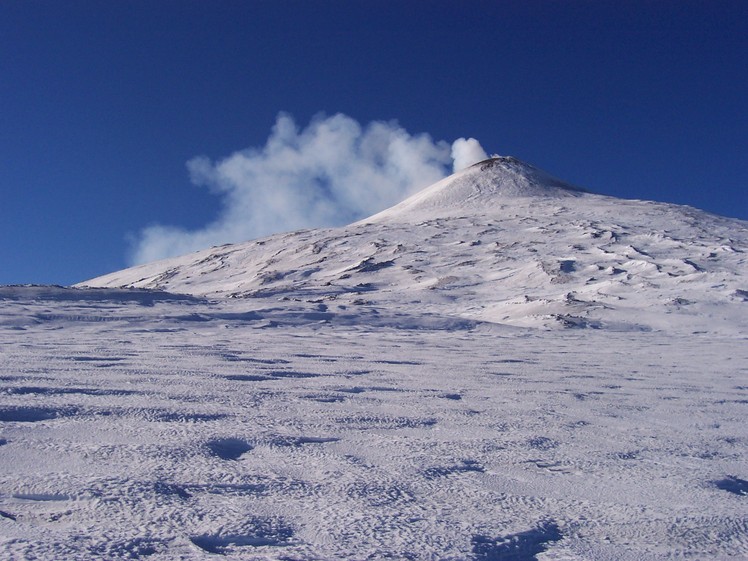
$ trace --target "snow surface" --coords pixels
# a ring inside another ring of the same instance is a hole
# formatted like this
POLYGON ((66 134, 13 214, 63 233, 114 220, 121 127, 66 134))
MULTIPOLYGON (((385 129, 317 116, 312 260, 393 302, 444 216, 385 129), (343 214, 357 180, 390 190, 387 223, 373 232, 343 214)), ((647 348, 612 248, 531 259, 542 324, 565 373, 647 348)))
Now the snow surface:
POLYGON ((475 560, 585 560, 748 559, 748 352, 746 324, 748 224, 683 207, 643 201, 624 201, 583 192, 512 158, 496 158, 473 166, 370 219, 343 228, 295 232, 200 252, 107 275, 77 288, 26 286, 0 288, 0 559, 305 560, 352 559, 475 560))
POLYGON ((513 158, 495 158, 482 162, 437 183, 401 203, 366 220, 341 228, 298 231, 240 244, 222 246, 132 268, 88 281, 80 286, 146 288, 220 298, 278 298, 319 302, 336 321, 352 315, 403 316, 402 321, 417 321, 421 318, 546 328, 575 326, 623 330, 659 330, 693 332, 745 333, 748 325, 745 302, 748 298, 748 222, 715 216, 689 207, 645 201, 622 200, 583 192, 513 158))

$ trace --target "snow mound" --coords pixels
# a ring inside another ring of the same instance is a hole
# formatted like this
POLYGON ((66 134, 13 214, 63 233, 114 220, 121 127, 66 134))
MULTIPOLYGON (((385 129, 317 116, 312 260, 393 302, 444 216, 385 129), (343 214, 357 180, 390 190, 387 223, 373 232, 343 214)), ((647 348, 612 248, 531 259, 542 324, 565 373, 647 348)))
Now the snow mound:
POLYGON ((401 220, 416 217, 421 219, 460 215, 486 214, 500 209, 502 204, 512 199, 533 197, 552 198, 577 197, 583 195, 585 191, 550 175, 543 171, 513 157, 493 157, 477 163, 426 188, 393 207, 366 219, 362 222, 376 222, 384 220, 401 220))

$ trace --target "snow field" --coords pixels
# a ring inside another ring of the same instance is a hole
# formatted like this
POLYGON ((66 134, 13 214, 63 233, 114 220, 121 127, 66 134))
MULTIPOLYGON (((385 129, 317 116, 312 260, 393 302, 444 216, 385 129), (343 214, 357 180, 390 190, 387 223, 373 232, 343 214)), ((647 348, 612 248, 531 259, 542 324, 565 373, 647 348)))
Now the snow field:
POLYGON ((0 556, 11 559, 360 559, 536 559, 637 559, 734 558, 748 555, 748 519, 745 515, 745 482, 748 464, 744 419, 748 400, 746 346, 723 336, 577 330, 551 332, 506 327, 502 331, 376 328, 313 321, 274 327, 248 313, 246 302, 207 303, 167 299, 146 307, 135 301, 66 301, 57 297, 6 300, 0 369, 0 556))
POLYGON ((677 559, 748 559, 748 436, 744 427, 748 404, 748 224, 688 208, 645 201, 626 201, 585 193, 513 158, 494 158, 457 173, 384 212, 344 228, 300 231, 210 249, 113 273, 73 287, 0 287, 0 558, 16 560, 233 560, 610 561, 677 559))

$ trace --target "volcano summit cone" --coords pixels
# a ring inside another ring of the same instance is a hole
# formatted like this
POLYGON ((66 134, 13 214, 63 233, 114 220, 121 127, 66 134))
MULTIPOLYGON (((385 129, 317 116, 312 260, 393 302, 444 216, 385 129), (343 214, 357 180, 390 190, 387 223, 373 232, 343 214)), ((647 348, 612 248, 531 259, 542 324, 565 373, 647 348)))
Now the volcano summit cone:
POLYGON ((366 223, 384 220, 401 220, 414 218, 433 218, 459 215, 480 214, 489 214, 511 199, 540 198, 560 199, 581 196, 587 192, 550 175, 543 171, 513 157, 496 156, 472 165, 426 188, 398 204, 367 219, 366 223))

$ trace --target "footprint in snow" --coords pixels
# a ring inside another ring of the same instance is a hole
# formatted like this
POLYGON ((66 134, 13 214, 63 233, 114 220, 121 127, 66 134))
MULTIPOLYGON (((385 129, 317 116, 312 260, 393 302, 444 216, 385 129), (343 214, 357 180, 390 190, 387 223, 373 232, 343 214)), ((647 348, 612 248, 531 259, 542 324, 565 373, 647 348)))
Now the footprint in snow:
POLYGON ((223 460, 237 460, 245 453, 253 449, 253 446, 246 441, 239 438, 230 437, 228 438, 219 438, 208 441, 206 445, 211 454, 223 460))
POLYGON ((34 407, 28 406, 26 407, 21 406, 17 407, 5 407, 0 410, 0 421, 5 422, 36 422, 54 419, 61 416, 71 415, 75 412, 71 409, 59 409, 47 407, 34 407))
POLYGON ((545 437, 535 437, 528 440, 527 443, 530 448, 538 450, 549 450, 557 447, 559 443, 549 438, 545 437))
POLYGON ((340 439, 336 437, 310 437, 302 436, 298 437, 280 436, 275 436, 267 443, 271 446, 276 447, 299 447, 306 444, 321 444, 335 442, 339 441, 340 439))
POLYGON ((227 529, 222 532, 214 534, 204 534, 193 536, 190 539, 195 546, 209 553, 227 555, 237 548, 271 546, 280 547, 290 545, 290 541, 294 534, 293 528, 282 520, 271 518, 251 517, 243 523, 241 527, 233 531, 227 529))
POLYGON ((523 532, 498 538, 490 538, 486 536, 478 535, 472 537, 473 552, 475 561, 498 561, 502 560, 521 561, 537 561, 537 555, 547 550, 549 544, 560 541, 563 537, 556 522, 548 522, 536 528, 523 532))
POLYGON ((63 494, 49 493, 18 493, 11 496, 16 499, 40 502, 63 501, 69 500, 69 496, 63 494))
POLYGON ((460 464, 449 466, 441 466, 429 468, 423 471, 423 476, 427 479, 431 480, 451 475, 457 473, 471 472, 484 473, 485 469, 480 463, 474 460, 462 460, 460 464))
POLYGON ((727 476, 726 478, 714 482, 717 488, 740 496, 748 496, 748 481, 739 478, 734 476, 727 476))

